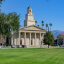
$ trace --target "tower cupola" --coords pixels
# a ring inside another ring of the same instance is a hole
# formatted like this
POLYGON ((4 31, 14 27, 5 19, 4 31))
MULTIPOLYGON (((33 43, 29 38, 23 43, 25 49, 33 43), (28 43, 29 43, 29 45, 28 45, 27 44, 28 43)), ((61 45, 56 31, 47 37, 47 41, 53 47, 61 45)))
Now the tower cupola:
POLYGON ((32 8, 30 7, 28 7, 27 10, 27 14, 25 16, 24 26, 36 25, 35 24, 34 16, 32 12, 32 8))
POLYGON ((30 7, 27 8, 27 13, 32 13, 32 8, 30 7))

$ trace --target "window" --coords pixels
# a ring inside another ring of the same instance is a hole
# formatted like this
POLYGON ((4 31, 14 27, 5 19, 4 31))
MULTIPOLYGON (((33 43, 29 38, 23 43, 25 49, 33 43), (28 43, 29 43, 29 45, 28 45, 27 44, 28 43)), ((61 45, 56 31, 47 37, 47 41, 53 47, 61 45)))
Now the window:
POLYGON ((30 11, 31 13, 31 10, 30 11))

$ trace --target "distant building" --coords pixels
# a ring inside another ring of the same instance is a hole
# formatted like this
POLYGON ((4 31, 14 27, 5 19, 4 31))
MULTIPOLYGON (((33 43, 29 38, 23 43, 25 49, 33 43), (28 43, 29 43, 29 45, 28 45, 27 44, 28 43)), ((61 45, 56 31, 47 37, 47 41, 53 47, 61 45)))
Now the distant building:
POLYGON ((60 45, 64 45, 64 34, 61 34, 57 36, 57 44, 60 45))
POLYGON ((6 44, 6 38, 7 37, 4 36, 0 37, 0 45, 6 44))
POLYGON ((44 37, 45 32, 46 34, 46 30, 35 25, 35 23, 34 16, 32 12, 32 8, 30 7, 28 7, 27 10, 27 14, 25 15, 24 26, 23 28, 19 28, 19 33, 12 32, 11 43, 11 45, 26 45, 28 47, 34 46, 39 47, 41 47, 39 46, 43 43, 44 37))

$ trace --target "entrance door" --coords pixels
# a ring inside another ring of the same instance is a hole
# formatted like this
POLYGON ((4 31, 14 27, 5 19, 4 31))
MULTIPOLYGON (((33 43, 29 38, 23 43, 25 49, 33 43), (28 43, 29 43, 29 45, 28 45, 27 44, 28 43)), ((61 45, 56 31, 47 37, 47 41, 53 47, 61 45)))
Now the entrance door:
POLYGON ((20 40, 20 45, 22 45, 22 40, 20 40))
POLYGON ((32 39, 31 41, 31 45, 33 45, 32 39))

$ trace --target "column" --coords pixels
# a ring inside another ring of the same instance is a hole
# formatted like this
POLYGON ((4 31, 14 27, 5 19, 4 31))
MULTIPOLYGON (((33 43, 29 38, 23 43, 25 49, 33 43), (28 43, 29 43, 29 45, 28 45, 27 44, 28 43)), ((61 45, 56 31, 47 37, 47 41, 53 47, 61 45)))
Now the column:
POLYGON ((20 45, 20 35, 21 35, 19 31, 19 41, 18 45, 20 45))
POLYGON ((36 32, 35 35, 35 43, 34 43, 36 46, 36 32))
POLYGON ((26 31, 24 34, 24 45, 26 45, 26 31))
POLYGON ((42 44, 45 42, 43 41, 44 39, 44 34, 42 34, 42 44))
POLYGON ((30 40, 29 45, 31 45, 31 32, 30 35, 30 40))
POLYGON ((41 44, 41 32, 40 34, 40 46, 41 44))
POLYGON ((13 45, 13 37, 12 35, 11 41, 11 45, 13 45))
POLYGON ((14 39, 14 43, 15 47, 17 44, 16 43, 16 39, 14 39))

